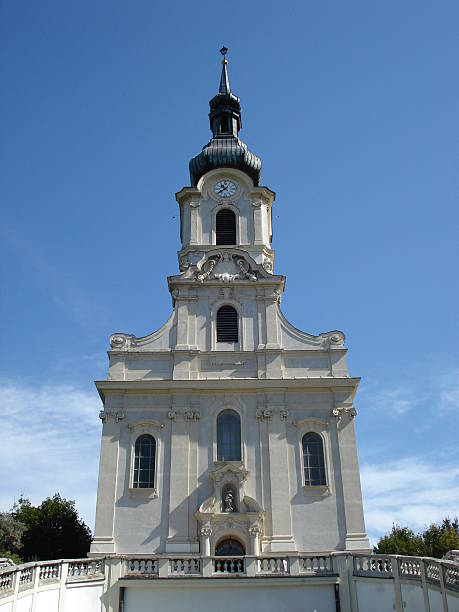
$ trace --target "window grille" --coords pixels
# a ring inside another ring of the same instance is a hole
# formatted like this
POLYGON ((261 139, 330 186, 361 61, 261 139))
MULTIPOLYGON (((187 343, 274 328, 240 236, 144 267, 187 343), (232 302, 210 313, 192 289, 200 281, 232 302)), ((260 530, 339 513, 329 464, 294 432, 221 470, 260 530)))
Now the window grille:
POLYGON ((134 470, 133 477, 133 488, 154 488, 155 474, 156 442, 155 438, 152 435, 144 434, 137 438, 135 445, 134 470))
POLYGON ((233 410, 224 410, 217 416, 217 461, 241 461, 241 426, 239 414, 233 410))
POLYGON ((236 245, 236 218, 235 213, 231 210, 226 208, 219 211, 216 216, 216 245, 236 245))
POLYGON ((223 305, 217 312, 216 322, 217 332, 217 342, 225 342, 238 343, 238 315, 236 309, 229 305, 223 305))
POLYGON ((309 432, 303 436, 302 441, 304 464, 305 485, 310 486, 326 485, 325 467, 323 445, 321 436, 313 432, 309 432))

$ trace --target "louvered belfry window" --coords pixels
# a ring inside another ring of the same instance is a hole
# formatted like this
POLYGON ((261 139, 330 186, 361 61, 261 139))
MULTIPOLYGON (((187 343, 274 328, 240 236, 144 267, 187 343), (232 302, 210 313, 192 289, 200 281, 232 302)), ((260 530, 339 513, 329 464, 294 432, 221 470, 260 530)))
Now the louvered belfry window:
POLYGON ((238 343, 238 315, 236 310, 232 306, 224 305, 217 310, 217 342, 223 342, 238 343))
POLYGON ((236 245, 236 218, 235 214, 232 210, 225 208, 218 212, 216 216, 216 245, 236 245))

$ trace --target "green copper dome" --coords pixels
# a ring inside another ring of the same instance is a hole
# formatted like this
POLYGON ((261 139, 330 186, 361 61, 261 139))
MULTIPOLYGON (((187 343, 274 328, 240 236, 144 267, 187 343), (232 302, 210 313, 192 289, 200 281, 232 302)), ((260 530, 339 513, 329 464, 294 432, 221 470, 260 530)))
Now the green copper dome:
POLYGON ((219 91, 209 102, 210 108, 209 119, 213 137, 209 143, 203 147, 202 151, 192 159, 189 164, 191 182, 192 186, 196 186, 200 178, 208 171, 219 168, 226 167, 239 169, 251 177, 255 185, 259 184, 261 172, 261 159, 248 150, 248 146, 239 139, 238 133, 242 126, 241 119, 241 108, 239 98, 232 93, 230 89, 226 57, 223 62, 219 91))

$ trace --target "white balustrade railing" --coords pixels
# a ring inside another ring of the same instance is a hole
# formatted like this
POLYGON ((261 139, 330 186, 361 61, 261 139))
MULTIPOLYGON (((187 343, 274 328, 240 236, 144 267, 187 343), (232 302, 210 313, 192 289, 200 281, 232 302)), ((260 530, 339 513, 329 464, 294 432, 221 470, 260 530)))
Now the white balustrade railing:
POLYGON ((393 576, 392 569, 392 561, 389 556, 369 555, 355 555, 353 558, 354 574, 359 576, 384 577, 390 578, 393 576))
POLYGON ((128 558, 126 561, 126 572, 128 576, 148 576, 152 575, 156 576, 158 573, 158 560, 154 558, 128 558))
POLYGON ((195 557, 191 558, 175 558, 169 560, 169 575, 176 576, 201 575, 201 562, 200 557, 195 557))
POLYGON ((99 579, 104 576, 104 560, 98 559, 90 560, 86 559, 84 560, 72 561, 68 563, 68 569, 67 580, 70 581, 86 580, 91 579, 99 579))
POLYGON ((257 570, 257 574, 274 575, 289 575, 289 562, 287 557, 268 557, 266 558, 257 559, 258 565, 257 570))
POLYGON ((228 575, 245 574, 245 568, 244 557, 214 557, 214 574, 224 575, 228 575))
POLYGON ((17 571, 16 569, 12 569, 8 567, 2 570, 0 574, 0 595, 7 594, 14 589, 14 581, 17 571))
POLYGON ((119 579, 136 580, 165 579, 225 578, 238 577, 245 580, 252 577, 289 579, 297 577, 314 579, 328 577, 332 580, 343 580, 352 587, 353 581, 349 579, 352 574, 355 580, 364 580, 368 577, 392 580, 396 593, 401 581, 413 580, 426 592, 428 586, 459 595, 459 564, 449 560, 391 555, 377 555, 341 552, 326 554, 296 554, 229 557, 190 555, 126 556, 101 559, 84 559, 28 563, 20 566, 0 566, 0 598, 10 602, 31 592, 35 595, 41 589, 73 587, 103 583, 105 590, 109 583, 105 580, 110 563, 119 579))
POLYGON ((40 583, 43 582, 47 582, 60 579, 61 566, 61 562, 56 562, 52 563, 39 564, 39 579, 40 583))
POLYGON ((316 575, 323 574, 333 574, 333 563, 331 555, 310 555, 306 556, 300 556, 300 573, 316 575))

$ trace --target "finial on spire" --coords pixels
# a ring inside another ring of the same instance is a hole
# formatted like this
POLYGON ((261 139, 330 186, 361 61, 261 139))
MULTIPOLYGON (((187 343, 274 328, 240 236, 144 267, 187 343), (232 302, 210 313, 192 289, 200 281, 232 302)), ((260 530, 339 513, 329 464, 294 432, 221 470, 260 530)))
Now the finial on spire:
POLYGON ((228 63, 226 59, 226 55, 229 49, 224 46, 223 45, 219 52, 223 55, 222 64, 222 71, 219 90, 219 93, 224 94, 230 94, 230 87, 228 74, 227 69, 227 65, 228 63))

